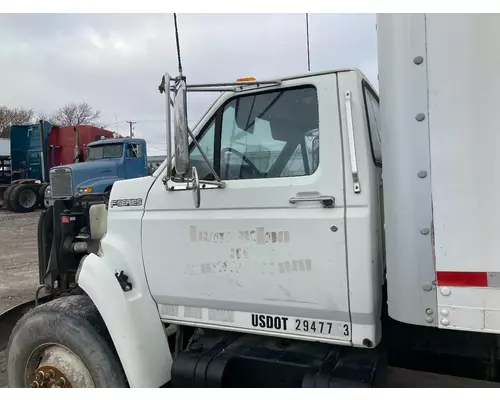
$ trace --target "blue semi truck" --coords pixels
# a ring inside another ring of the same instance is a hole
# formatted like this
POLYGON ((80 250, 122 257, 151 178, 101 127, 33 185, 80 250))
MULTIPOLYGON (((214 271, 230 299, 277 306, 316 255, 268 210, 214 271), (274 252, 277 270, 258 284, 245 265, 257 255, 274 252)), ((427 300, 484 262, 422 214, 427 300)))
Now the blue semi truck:
POLYGON ((114 181, 148 175, 146 142, 139 138, 106 139, 98 140, 90 142, 78 135, 75 127, 76 148, 83 145, 85 150, 81 158, 84 162, 54 166, 51 162, 50 152, 57 148, 65 147, 64 142, 74 140, 65 134, 64 138, 57 138, 57 144, 51 143, 56 136, 50 136, 54 126, 44 120, 38 124, 24 125, 15 125, 11 127, 10 158, 4 157, 0 161, 2 165, 0 184, 0 205, 15 212, 29 212, 41 206, 49 207, 52 198, 60 198, 76 196, 87 193, 105 193, 110 191, 114 181))
POLYGON ((120 138, 95 141, 87 145, 86 162, 59 166, 54 167, 50 169, 50 185, 46 189, 44 197, 46 206, 51 206, 53 199, 66 199, 92 193, 109 193, 114 183, 119 180, 130 179, 148 175, 146 141, 139 138, 120 138))

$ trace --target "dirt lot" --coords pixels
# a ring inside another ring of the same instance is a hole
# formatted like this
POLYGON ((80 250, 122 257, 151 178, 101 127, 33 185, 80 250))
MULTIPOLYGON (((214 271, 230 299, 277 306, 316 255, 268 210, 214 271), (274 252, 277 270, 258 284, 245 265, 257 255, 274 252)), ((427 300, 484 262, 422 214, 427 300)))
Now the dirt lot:
POLYGON ((0 210, 0 313, 17 304, 26 300, 32 299, 38 284, 38 260, 36 240, 39 212, 35 212, 26 214, 16 214, 2 210, 0 210))
MULTIPOLYGON (((20 303, 33 299, 35 291, 38 285, 38 269, 36 240, 39 212, 24 214, 16 214, 0 209, 0 314, 6 310, 20 303)), ((6 386, 5 373, 5 351, 0 350, 0 388, 6 386)))
MULTIPOLYGON (((11 307, 34 298, 35 291, 38 285, 38 268, 36 240, 38 220, 40 212, 25 214, 16 214, 0 209, 0 314, 11 307)), ((500 387, 496 384, 427 373, 412 371, 396 368, 390 368, 388 386, 393 387, 500 387)), ((0 388, 7 386, 5 368, 5 352, 0 347, 0 388)))

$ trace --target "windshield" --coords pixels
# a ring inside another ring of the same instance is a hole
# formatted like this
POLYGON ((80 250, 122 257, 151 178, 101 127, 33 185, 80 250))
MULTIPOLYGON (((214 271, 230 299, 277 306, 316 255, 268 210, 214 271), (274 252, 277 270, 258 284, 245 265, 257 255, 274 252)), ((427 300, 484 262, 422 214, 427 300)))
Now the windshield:
POLYGON ((100 146, 94 146, 88 147, 88 152, 87 161, 102 159, 113 158, 121 158, 122 156, 123 144, 108 144, 100 146))

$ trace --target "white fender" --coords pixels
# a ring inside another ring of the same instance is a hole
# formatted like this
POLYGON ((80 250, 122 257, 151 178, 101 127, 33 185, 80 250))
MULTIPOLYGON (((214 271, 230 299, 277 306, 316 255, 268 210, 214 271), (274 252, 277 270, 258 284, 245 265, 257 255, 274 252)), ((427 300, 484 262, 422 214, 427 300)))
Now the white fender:
MULTIPOLYGON (((138 271, 127 272, 126 254, 117 254, 115 246, 110 245, 108 240, 105 252, 114 253, 110 257, 100 257, 94 254, 90 254, 82 261, 77 278, 77 283, 90 297, 99 311, 111 336, 130 386, 134 388, 145 387, 158 387, 170 381, 171 375, 172 358, 165 331, 159 317, 157 306, 147 288, 147 283, 140 278, 138 271), (133 289, 127 293, 123 291, 114 274, 116 265, 121 265, 133 284, 133 289), (116 255, 113 266, 108 262, 116 255)), ((129 265, 133 261, 129 258, 129 265)), ((140 267, 142 273, 142 265, 140 267)))

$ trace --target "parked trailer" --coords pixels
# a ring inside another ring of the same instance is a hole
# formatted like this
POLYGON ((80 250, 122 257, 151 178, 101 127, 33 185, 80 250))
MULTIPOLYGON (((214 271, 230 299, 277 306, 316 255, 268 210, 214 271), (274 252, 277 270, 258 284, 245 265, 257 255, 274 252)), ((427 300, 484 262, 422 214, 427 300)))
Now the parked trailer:
POLYGON ((86 146, 90 143, 100 140, 113 138, 113 132, 105 129, 86 125, 79 125, 75 126, 67 126, 63 127, 55 126, 51 129, 49 137, 49 144, 48 155, 51 168, 56 166, 67 165, 85 161, 87 155, 86 146))
MULTIPOLYGON (((12 181, 11 172, 11 168, 10 145, 10 139, 0 139, 0 186, 4 185, 8 185, 12 181)), ((0 192, 0 209, 3 205, 3 196, 0 192)))
POLYGON ((6 138, 0 138, 0 156, 10 156, 10 139, 6 138))
POLYGON ((11 181, 0 186, 0 195, 3 200, 3 207, 16 212, 30 212, 42 205, 42 199, 43 193, 47 185, 49 164, 47 158, 48 138, 48 134, 53 125, 46 121, 40 121, 40 124, 22 125, 11 125, 10 134, 11 181))

